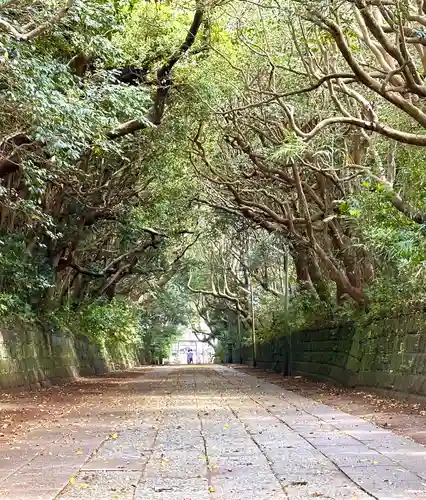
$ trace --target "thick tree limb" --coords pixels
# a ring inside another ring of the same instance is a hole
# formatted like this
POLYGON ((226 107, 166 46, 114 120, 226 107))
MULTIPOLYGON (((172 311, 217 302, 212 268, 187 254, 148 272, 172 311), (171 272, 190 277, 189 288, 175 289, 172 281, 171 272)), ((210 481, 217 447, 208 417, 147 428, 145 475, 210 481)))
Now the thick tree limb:
POLYGON ((204 332, 200 330, 198 330, 192 326, 192 330, 198 341, 205 343, 206 343, 213 348, 215 348, 215 346, 212 341, 215 337, 213 333, 209 334, 209 335, 204 332), (201 338, 197 335, 203 335, 203 338, 201 338))
POLYGON ((122 124, 106 135, 111 139, 116 139, 143 129, 160 125, 164 115, 168 95, 173 83, 172 76, 173 68, 179 61, 190 49, 194 43, 202 22, 204 14, 204 8, 201 2, 199 1, 196 8, 191 26, 184 41, 174 54, 170 56, 166 62, 159 68, 156 74, 157 88, 154 100, 145 118, 132 120, 122 124))
POLYGON ((147 119, 142 119, 138 120, 134 119, 128 121, 121 124, 112 131, 107 133, 107 137, 110 139, 117 139, 126 135, 131 134, 144 129, 149 128, 153 128, 157 127, 151 122, 147 119))
POLYGON ((387 180, 374 175, 370 170, 359 165, 349 165, 356 168, 365 173, 383 187, 390 203, 396 210, 412 221, 418 224, 424 224, 426 221, 426 211, 416 208, 402 198, 394 189, 392 183, 387 180))
POLYGON ((6 0, 1 3, 0 5, 0 9, 10 8, 14 4, 16 4, 18 0, 6 0))
POLYGON ((240 302, 237 296, 234 296, 216 289, 212 281, 212 290, 194 289, 191 285, 192 276, 190 273, 189 279, 187 284, 187 288, 192 292, 198 294, 209 296, 219 299, 223 299, 230 302, 234 303, 237 310, 242 313, 245 313, 245 310, 241 307, 240 302))
POLYGON ((324 129, 330 126, 338 124, 347 124, 367 130, 372 131, 384 136, 406 144, 420 146, 426 146, 426 135, 404 132, 393 128, 385 124, 378 122, 369 121, 353 117, 335 117, 327 118, 318 123, 310 132, 306 133, 301 130, 296 124, 294 118, 294 110, 289 106, 284 104, 283 108, 289 120, 291 127, 295 133, 306 141, 313 139, 317 135, 324 129))
MULTIPOLYGON (((306 16, 306 19, 320 26, 331 34, 340 52, 356 76, 358 81, 377 93, 410 116, 421 126, 426 128, 426 115, 421 109, 400 93, 396 92, 383 91, 382 84, 379 80, 372 77, 355 58, 342 29, 337 23, 327 17, 318 10, 311 9, 306 16)), ((419 140, 416 134, 406 134, 379 123, 374 123, 369 128, 365 127, 365 122, 356 124, 358 126, 372 130, 391 138, 408 144, 419 145, 426 145, 422 142, 419 144, 419 140)), ((422 85, 418 85, 415 81, 409 80, 410 86, 405 89, 405 91, 421 91, 421 95, 424 95, 425 89, 422 85)), ((400 59, 395 53, 399 66, 405 66, 405 61, 400 59)), ((393 50, 387 47, 391 52, 393 50)))
POLYGON ((328 271, 332 280, 335 281, 336 285, 346 292, 356 302, 360 305, 364 303, 365 299, 363 292, 351 284, 349 280, 336 266, 321 246, 317 241, 314 234, 311 223, 309 207, 304 193, 297 166, 293 165, 293 171, 294 177, 296 181, 296 185, 298 196, 308 221, 307 230, 308 236, 313 249, 328 271))
MULTIPOLYGON (((28 41, 36 38, 41 35, 54 25, 58 23, 67 13, 74 3, 74 0, 67 0, 66 4, 45 22, 36 27, 30 31, 24 33, 17 29, 8 21, 1 17, 0 18, 0 28, 12 35, 16 39, 19 41, 28 41)), ((10 1, 0 6, 0 8, 4 8, 12 5, 13 1, 10 1)))

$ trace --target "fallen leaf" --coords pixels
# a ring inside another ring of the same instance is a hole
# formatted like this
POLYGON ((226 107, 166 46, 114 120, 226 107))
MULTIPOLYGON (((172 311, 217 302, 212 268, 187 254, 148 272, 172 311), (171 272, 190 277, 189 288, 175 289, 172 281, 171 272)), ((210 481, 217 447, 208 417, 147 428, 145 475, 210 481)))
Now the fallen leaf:
POLYGON ((71 484, 74 484, 76 480, 75 479, 74 477, 70 477, 68 481, 70 485, 71 484))
POLYGON ((83 451, 79 449, 80 450, 76 450, 75 454, 78 455, 82 455, 83 453, 83 451))
POLYGON ((118 438, 118 434, 116 433, 112 433, 110 436, 111 439, 116 439, 118 438))
POLYGON ((215 488, 213 486, 209 486, 209 491, 210 493, 214 493, 215 492, 215 488))

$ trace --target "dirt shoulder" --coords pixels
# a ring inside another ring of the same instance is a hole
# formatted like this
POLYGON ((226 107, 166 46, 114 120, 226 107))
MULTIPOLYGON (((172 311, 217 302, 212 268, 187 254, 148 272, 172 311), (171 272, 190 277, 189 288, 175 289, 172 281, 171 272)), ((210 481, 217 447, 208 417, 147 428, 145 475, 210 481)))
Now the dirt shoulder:
POLYGON ((266 380, 283 388, 292 391, 319 402, 332 406, 350 414, 356 415, 381 427, 390 429, 395 433, 408 437, 419 443, 426 445, 426 403, 406 402, 389 397, 381 396, 369 391, 339 387, 328 383, 311 381, 301 377, 285 377, 279 374, 260 369, 255 369, 246 366, 232 365, 233 368, 266 380))
POLYGON ((134 389, 133 382, 151 371, 150 366, 137 369, 95 377, 80 378, 65 384, 33 392, 34 391, 0 391, 0 444, 23 436, 34 429, 49 428, 53 425, 60 425, 61 420, 92 413, 108 411, 108 408, 115 408, 118 404, 126 406, 131 404, 134 389))

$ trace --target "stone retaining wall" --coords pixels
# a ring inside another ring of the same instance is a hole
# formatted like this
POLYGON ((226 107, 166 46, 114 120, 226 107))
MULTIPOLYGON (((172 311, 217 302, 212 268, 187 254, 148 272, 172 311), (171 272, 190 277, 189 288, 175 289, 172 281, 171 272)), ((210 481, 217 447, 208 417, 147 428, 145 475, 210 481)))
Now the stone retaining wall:
POLYGON ((22 324, 20 327, 12 330, 5 328, 0 328, 0 390, 19 387, 36 388, 80 375, 90 375, 101 374, 120 369, 125 369, 140 364, 139 353, 135 346, 124 345, 106 346, 102 350, 98 345, 90 344, 87 339, 68 335, 52 334, 47 339, 43 333, 32 328, 27 330, 22 324))
MULTIPOLYGON (((426 396, 426 312, 418 312, 396 317, 388 317, 374 320, 363 326, 348 324, 326 328, 306 330, 293 333, 290 337, 283 337, 257 346, 257 365, 287 373, 290 360, 293 374, 306 376, 315 379, 331 381, 350 386, 370 387, 398 392, 426 396)), ((244 363, 252 363, 252 346, 244 346, 241 351, 241 356, 244 363)), ((233 353, 233 362, 240 362, 240 351, 236 348, 233 353)))

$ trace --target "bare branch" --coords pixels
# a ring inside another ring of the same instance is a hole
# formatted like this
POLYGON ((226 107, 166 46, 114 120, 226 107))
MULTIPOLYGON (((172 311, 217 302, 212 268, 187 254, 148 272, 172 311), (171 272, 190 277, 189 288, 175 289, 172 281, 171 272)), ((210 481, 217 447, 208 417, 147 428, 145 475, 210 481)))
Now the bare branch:
MULTIPOLYGON (((67 13, 74 3, 74 0, 67 0, 66 4, 46 21, 28 32, 22 33, 17 29, 9 22, 3 18, 0 17, 0 28, 12 35, 15 38, 20 41, 28 41, 36 38, 41 35, 54 25, 58 23, 67 13)), ((12 5, 13 1, 12 0, 0 6, 2 8, 12 5)))
POLYGON ((294 109, 288 105, 283 104, 283 108, 286 113, 293 131, 300 137, 307 141, 311 140, 324 129, 330 126, 343 123, 355 126, 363 129, 372 131, 384 136, 405 144, 421 146, 426 146, 426 135, 416 134, 401 131, 393 128, 383 123, 364 120, 353 117, 334 117, 325 119, 320 122, 308 133, 303 132, 296 124, 294 118, 294 109))
POLYGON ((229 294, 216 289, 216 288, 212 280, 212 290, 194 289, 191 285, 192 275, 190 274, 187 285, 187 288, 192 292, 198 294, 215 297, 215 298, 227 300, 228 301, 234 303, 237 310, 238 311, 245 314, 245 310, 241 306, 238 297, 229 294))
MULTIPOLYGON (((406 99, 398 92, 383 92, 381 83, 370 75, 355 58, 349 46, 343 31, 339 25, 315 9, 309 11, 306 19, 320 26, 330 33, 343 57, 346 61, 356 76, 358 81, 377 93, 417 121, 419 125, 426 127, 426 114, 410 100, 406 99)), ((410 81, 410 87, 406 89, 418 93, 422 96, 425 96, 426 89, 423 85, 419 85, 414 81, 410 81)), ((412 142, 401 139, 401 132, 390 129, 392 131, 391 135, 379 132, 393 139, 410 144, 418 144, 418 142, 412 142)), ((404 66, 405 60, 394 54, 400 66, 404 66)), ((380 125, 379 129, 384 125, 380 125)), ((424 146, 424 143, 419 144, 424 146)))
POLYGON ((10 8, 14 4, 15 4, 20 0, 5 0, 6 1, 2 1, 4 2, 0 4, 0 9, 10 8))

